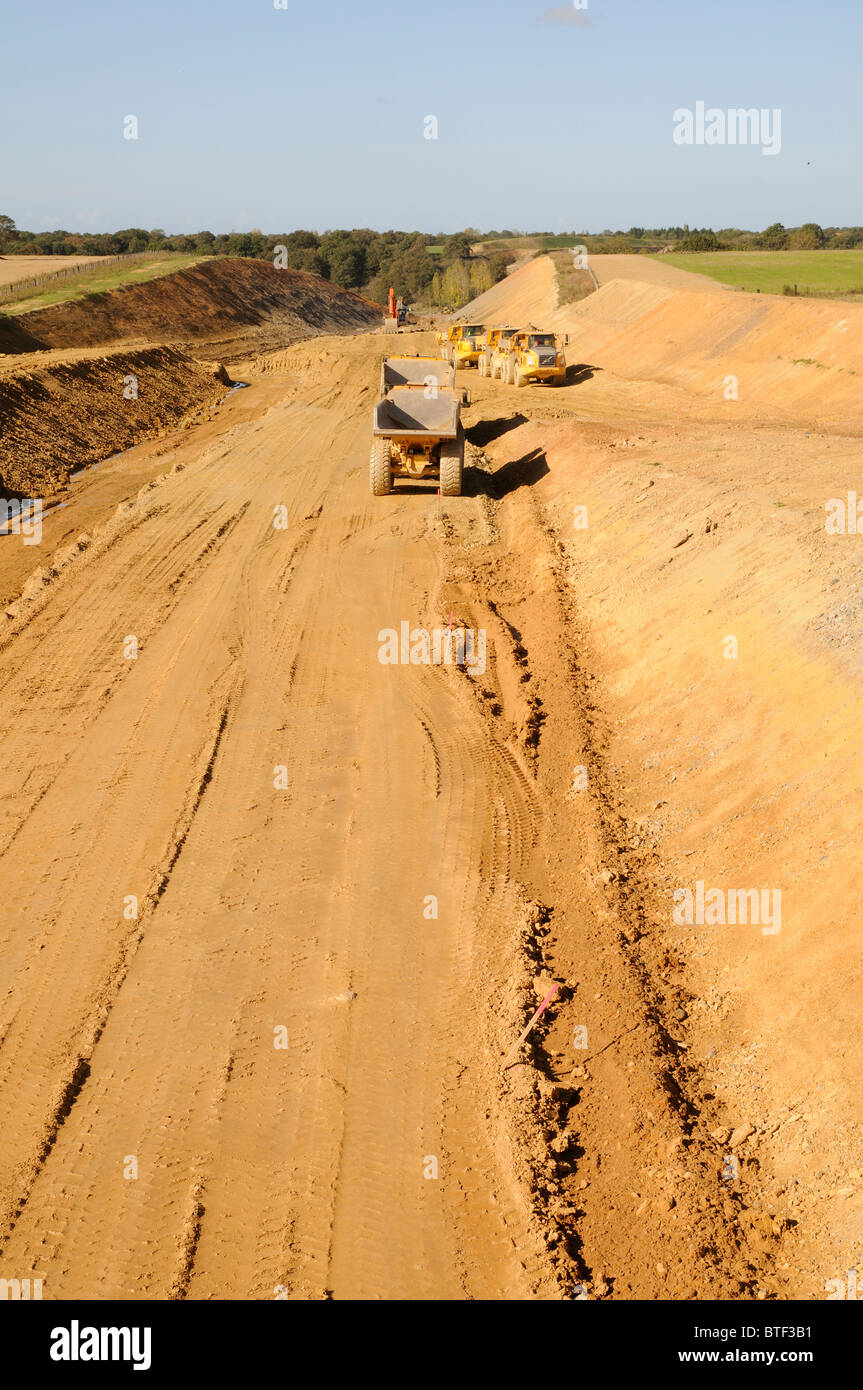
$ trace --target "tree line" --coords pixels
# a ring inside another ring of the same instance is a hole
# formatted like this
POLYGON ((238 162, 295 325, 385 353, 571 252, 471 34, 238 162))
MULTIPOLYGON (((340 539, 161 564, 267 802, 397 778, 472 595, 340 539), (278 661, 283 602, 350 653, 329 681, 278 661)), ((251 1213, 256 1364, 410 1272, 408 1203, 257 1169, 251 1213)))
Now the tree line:
POLYGON ((248 232, 215 233, 205 230, 190 234, 169 235, 162 229, 127 228, 108 233, 75 233, 64 229, 35 233, 17 228, 12 217, 0 215, 0 254, 101 256, 154 251, 260 258, 314 274, 384 304, 391 285, 404 302, 458 308, 502 279, 517 247, 546 251, 582 244, 592 253, 656 252, 666 249, 681 251, 836 249, 863 246, 863 227, 824 228, 813 222, 789 229, 777 221, 760 232, 741 229, 680 226, 587 232, 522 232, 506 229, 483 233, 473 227, 449 234, 362 229, 265 233, 256 228, 248 232))
POLYGON ((655 252, 667 249, 683 252, 696 252, 730 250, 786 250, 849 249, 863 245, 863 227, 823 227, 813 221, 791 229, 776 221, 762 231, 733 228, 714 229, 709 227, 672 226, 655 228, 631 227, 627 231, 606 229, 600 233, 487 233, 486 240, 491 241, 494 237, 539 238, 544 251, 583 244, 593 253, 610 253, 655 252))
POLYGON ((169 251, 188 254, 234 256, 285 262, 291 268, 316 274, 344 288, 359 291, 379 303, 385 303, 390 285, 406 303, 422 300, 456 307, 502 278, 511 257, 505 250, 489 254, 472 252, 475 229, 449 234, 391 231, 380 233, 367 229, 325 231, 297 230, 289 233, 237 232, 215 234, 207 230, 191 234, 169 235, 162 229, 126 228, 111 233, 85 234, 63 230, 35 233, 16 228, 13 218, 0 215, 0 254, 101 256, 154 251, 169 251))

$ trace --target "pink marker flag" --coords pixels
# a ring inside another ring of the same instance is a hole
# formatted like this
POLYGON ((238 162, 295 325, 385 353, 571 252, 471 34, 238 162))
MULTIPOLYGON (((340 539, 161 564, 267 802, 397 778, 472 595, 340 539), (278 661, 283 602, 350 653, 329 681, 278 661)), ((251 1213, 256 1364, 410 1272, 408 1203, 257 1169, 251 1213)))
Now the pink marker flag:
POLYGON ((534 1014, 519 1038, 505 1058, 502 1069, 505 1070, 516 1053, 554 996, 562 986, 558 982, 553 987, 534 1014))

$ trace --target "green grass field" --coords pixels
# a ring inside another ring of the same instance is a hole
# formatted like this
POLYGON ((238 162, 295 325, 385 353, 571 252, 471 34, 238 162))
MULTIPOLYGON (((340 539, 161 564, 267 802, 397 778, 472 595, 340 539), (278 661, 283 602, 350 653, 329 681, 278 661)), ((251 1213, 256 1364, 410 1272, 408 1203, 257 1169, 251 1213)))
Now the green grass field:
POLYGON ((32 291, 20 299, 5 300, 0 308, 1 313, 15 316, 126 285, 145 282, 184 269, 203 260, 215 259, 196 253, 178 253, 163 259, 131 264, 115 263, 104 268, 90 269, 46 285, 40 290, 32 291))
POLYGON ((796 286, 800 295, 840 296, 863 292, 863 249, 813 251, 749 251, 681 254, 672 253, 652 258, 685 270, 705 275, 731 287, 766 293, 782 294, 787 286, 796 286))

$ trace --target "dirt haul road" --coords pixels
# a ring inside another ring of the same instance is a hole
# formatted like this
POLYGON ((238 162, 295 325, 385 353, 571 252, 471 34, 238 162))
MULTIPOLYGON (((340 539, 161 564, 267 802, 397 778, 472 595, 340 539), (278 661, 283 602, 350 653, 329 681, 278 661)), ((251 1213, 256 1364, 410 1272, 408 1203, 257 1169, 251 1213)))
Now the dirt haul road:
MULTIPOLYGON (((496 471, 475 448, 466 498, 440 500, 432 487, 374 500, 367 490, 371 408, 385 339, 372 335, 299 345, 266 361, 252 378, 261 404, 238 422, 182 444, 138 495, 44 564, 9 610, 0 653, 2 872, 9 896, 0 931, 0 1276, 43 1278, 46 1298, 489 1298, 782 1296, 776 1222, 723 1180, 722 1146, 709 1137, 710 1108, 678 1042, 675 986, 632 951, 644 922, 625 803, 605 762, 586 641, 556 543, 532 494, 529 458, 496 471), (380 662, 382 630, 447 628, 486 633, 486 669, 380 662), (555 981, 562 986, 515 1066, 503 1073, 503 1058, 555 981), (591 794, 573 790, 573 765, 591 766, 591 794)), ((501 437, 516 406, 496 393, 468 419, 481 444, 501 437)))

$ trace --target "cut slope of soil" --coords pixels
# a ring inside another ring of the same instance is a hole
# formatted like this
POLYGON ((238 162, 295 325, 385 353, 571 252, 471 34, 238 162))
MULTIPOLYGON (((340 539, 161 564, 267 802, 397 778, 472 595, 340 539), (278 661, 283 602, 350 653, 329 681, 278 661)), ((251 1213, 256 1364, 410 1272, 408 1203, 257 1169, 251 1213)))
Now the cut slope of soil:
POLYGON ((454 315, 454 320, 482 322, 489 325, 502 324, 545 326, 545 319, 557 306, 557 285, 555 268, 549 255, 528 261, 454 315))
POLYGON ((157 347, 99 357, 79 354, 64 361, 27 362, 27 369, 0 374, 0 491, 46 497, 65 484, 69 474, 123 450, 200 410, 206 416, 211 405, 225 395, 226 387, 207 366, 170 347, 157 347), (138 391, 132 400, 124 393, 138 391))
MULTIPOLYGON (((638 949, 652 976, 678 996, 665 1024, 711 1102, 700 1107, 701 1130, 715 1140, 726 1195, 747 1209, 738 1219, 749 1243, 776 1252, 778 1297, 824 1298, 825 1282, 855 1264, 863 1219, 860 1154, 863 1118, 854 1046, 860 1023, 859 900, 861 669, 859 563, 852 536, 830 536, 824 530, 825 500, 853 490, 858 449, 854 440, 740 426, 650 426, 633 437, 605 423, 530 418, 487 446, 500 472, 513 471, 519 460, 542 457, 544 471, 530 491, 559 542, 560 572, 596 645, 582 648, 602 696, 601 743, 608 766, 620 768, 639 867, 623 856, 611 862, 622 910, 636 883, 644 895, 638 949), (696 894, 699 880, 711 892, 753 891, 782 914, 767 927, 720 914, 680 926, 673 917, 682 889, 696 894), (585 508, 589 526, 573 529, 573 502, 585 508)), ((599 375, 584 394, 598 396, 608 383, 599 375)))
POLYGON ((667 382, 701 396, 711 397, 735 415, 814 422, 832 427, 856 428, 863 424, 863 306, 828 301, 794 300, 716 289, 711 293, 675 291, 640 282, 612 281, 579 305, 562 308, 551 322, 574 335, 581 359, 630 378, 667 382))
POLYGON ((149 283, 127 287, 0 321, 0 352, 15 353, 41 348, 94 347, 141 340, 205 347, 214 357, 227 358, 280 346, 313 334, 350 331, 378 326, 382 311, 380 306, 311 274, 275 268, 269 261, 221 257, 149 283))
POLYGON ((711 401, 715 418, 790 421, 855 431, 863 424, 863 306, 843 302, 795 299, 727 290, 651 260, 634 257, 590 258, 601 284, 598 291, 577 303, 556 308, 554 268, 550 257, 538 257, 458 313, 489 322, 528 321, 572 335, 566 358, 572 364, 582 364, 640 382, 662 382, 711 401), (622 262, 626 278, 603 281, 610 262, 622 262), (675 288, 679 276, 696 288, 675 288))

